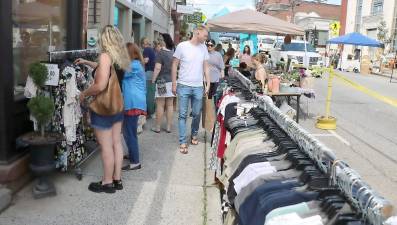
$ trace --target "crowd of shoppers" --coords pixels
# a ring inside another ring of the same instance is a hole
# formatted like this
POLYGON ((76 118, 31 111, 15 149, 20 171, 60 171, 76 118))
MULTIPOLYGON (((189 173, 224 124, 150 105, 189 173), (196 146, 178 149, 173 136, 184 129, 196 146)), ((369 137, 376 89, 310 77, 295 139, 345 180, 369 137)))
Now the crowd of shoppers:
MULTIPOLYGON (((154 126, 150 129, 156 133, 160 133, 163 128, 166 133, 172 133, 175 100, 178 100, 178 120, 179 152, 187 155, 189 145, 195 145, 199 144, 198 134, 201 116, 203 97, 211 99, 215 93, 221 79, 227 76, 231 66, 230 61, 234 59, 236 51, 230 46, 226 53, 222 48, 222 44, 217 44, 213 39, 208 40, 208 29, 204 26, 198 26, 194 31, 191 39, 180 43, 176 47, 169 34, 161 34, 161 38, 151 46, 148 38, 142 38, 139 46, 131 42, 125 43, 120 32, 116 27, 109 25, 104 27, 100 35, 100 46, 101 52, 97 62, 93 62, 83 59, 76 59, 75 64, 84 64, 93 68, 94 83, 86 90, 81 93, 80 100, 83 104, 88 96, 93 96, 93 101, 89 104, 91 125, 101 149, 101 155, 103 166, 103 176, 101 181, 90 183, 88 189, 94 192, 113 193, 117 190, 123 189, 121 171, 136 170, 141 168, 138 139, 138 123, 140 116, 155 117, 154 126), (192 119, 189 140, 186 124, 190 106, 192 119), (123 155, 122 137, 123 136, 128 149, 128 155, 123 155), (123 158, 128 159, 129 163, 123 166, 123 158), (164 114, 166 118, 165 128, 162 127, 164 114)), ((243 65, 248 73, 250 68, 255 68, 254 77, 264 87, 267 76, 263 65, 264 59, 261 54, 251 55, 250 46, 245 46, 240 58, 240 65, 243 65)))

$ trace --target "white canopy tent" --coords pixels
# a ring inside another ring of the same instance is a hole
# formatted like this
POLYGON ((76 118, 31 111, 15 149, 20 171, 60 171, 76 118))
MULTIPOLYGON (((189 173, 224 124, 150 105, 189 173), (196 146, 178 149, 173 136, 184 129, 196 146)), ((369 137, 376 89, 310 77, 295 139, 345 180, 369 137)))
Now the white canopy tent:
POLYGON ((227 14, 223 16, 218 17, 214 19, 208 20, 208 25, 211 31, 218 32, 226 32, 249 33, 263 34, 276 35, 304 35, 305 33, 304 28, 299 26, 282 20, 274 17, 254 10, 248 9, 244 9, 227 14))
MULTIPOLYGON (((277 18, 254 10, 248 9, 245 9, 233 12, 232 12, 223 16, 218 17, 214 19, 208 20, 207 24, 211 31, 216 32, 244 33, 255 34, 282 35, 290 35, 305 36, 305 31, 303 27, 285 21, 277 18)), ((308 66, 308 61, 306 56, 306 61, 304 62, 305 66, 308 66)), ((306 41, 305 42, 305 57, 307 53, 306 41)))

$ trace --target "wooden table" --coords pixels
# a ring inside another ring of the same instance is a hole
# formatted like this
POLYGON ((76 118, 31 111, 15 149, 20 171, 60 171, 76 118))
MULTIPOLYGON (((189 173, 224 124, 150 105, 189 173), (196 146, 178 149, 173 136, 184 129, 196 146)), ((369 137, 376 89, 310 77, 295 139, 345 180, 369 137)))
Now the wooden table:
POLYGON ((271 97, 275 97, 280 96, 287 97, 288 106, 289 104, 290 106, 290 101, 291 97, 295 97, 297 98, 297 102, 296 111, 297 112, 296 117, 296 122, 299 123, 300 109, 300 98, 302 94, 303 93, 272 93, 267 94, 271 97))

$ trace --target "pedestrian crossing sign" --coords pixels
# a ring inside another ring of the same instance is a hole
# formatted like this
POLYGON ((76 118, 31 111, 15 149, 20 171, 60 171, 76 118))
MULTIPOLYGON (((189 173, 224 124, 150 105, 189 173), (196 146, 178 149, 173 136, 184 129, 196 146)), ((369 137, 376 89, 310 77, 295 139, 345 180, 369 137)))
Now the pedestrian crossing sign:
POLYGON ((338 36, 339 34, 340 26, 340 22, 338 21, 332 21, 334 22, 330 23, 330 32, 332 36, 338 36))

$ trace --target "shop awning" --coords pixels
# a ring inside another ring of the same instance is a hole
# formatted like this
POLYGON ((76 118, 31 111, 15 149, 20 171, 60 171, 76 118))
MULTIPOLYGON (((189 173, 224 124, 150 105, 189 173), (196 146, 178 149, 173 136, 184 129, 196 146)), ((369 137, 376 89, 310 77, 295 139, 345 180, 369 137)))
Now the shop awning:
POLYGON ((382 48, 384 45, 380 42, 374 39, 373 39, 361 34, 361 33, 354 32, 345 35, 334 38, 328 40, 327 43, 332 44, 345 44, 361 46, 378 47, 382 48))
POLYGON ((295 35, 304 35, 304 28, 299 26, 282 20, 274 17, 254 10, 248 9, 237 11, 218 17, 214 19, 208 20, 208 25, 211 32, 223 32, 246 33, 262 34, 277 35, 288 35, 286 34, 295 35))

